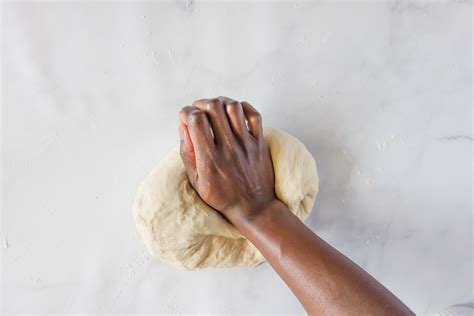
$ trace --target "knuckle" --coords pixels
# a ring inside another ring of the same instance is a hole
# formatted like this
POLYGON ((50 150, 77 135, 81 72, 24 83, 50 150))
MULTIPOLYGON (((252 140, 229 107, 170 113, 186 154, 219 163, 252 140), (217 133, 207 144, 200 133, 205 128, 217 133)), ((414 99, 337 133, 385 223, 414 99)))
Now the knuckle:
POLYGON ((227 104, 226 107, 226 111, 231 114, 235 114, 241 111, 241 106, 239 102, 235 101, 232 102, 227 104))
POLYGON ((229 107, 231 109, 236 109, 241 106, 239 102, 234 100, 231 101, 227 103, 227 107, 229 107))
POLYGON ((192 105, 194 107, 198 107, 198 108, 203 106, 206 103, 207 99, 200 99, 195 101, 194 101, 192 105))
POLYGON ((191 113, 188 115, 187 121, 189 125, 196 125, 202 122, 204 113, 200 111, 196 111, 191 113))
POLYGON ((218 111, 220 110, 222 106, 222 102, 218 98, 214 98, 207 101, 206 107, 208 111, 218 111))
POLYGON ((261 122, 262 120, 261 114, 259 112, 255 112, 250 115, 249 119, 256 122, 261 122))
POLYGON ((226 103, 235 102, 235 100, 231 98, 224 96, 219 96, 218 99, 221 100, 221 101, 226 103))

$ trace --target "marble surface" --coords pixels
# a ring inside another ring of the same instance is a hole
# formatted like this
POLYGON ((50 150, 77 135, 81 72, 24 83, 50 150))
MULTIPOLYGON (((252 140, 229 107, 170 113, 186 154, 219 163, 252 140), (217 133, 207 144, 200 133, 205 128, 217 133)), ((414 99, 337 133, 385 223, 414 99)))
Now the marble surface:
POLYGON ((131 209, 137 186, 155 164, 178 142, 177 113, 180 107, 202 97, 224 95, 252 102, 262 112, 265 124, 285 129, 302 140, 317 159, 321 181, 320 192, 307 225, 377 278, 418 313, 430 313, 450 305, 473 303, 472 175, 472 1, 266 2, 213 2, 195 1, 151 2, 20 2, 2 2, 2 301, 3 313, 183 312, 254 313, 304 313, 297 300, 266 263, 254 269, 207 270, 183 272, 147 255, 134 226, 131 209))

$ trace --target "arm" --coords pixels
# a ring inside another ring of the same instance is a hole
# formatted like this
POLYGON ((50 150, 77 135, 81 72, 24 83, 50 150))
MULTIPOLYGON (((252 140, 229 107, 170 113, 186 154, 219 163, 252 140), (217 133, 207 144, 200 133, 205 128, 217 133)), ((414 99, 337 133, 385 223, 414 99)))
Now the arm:
POLYGON ((257 247, 280 276, 295 294, 309 314, 346 315, 412 315, 411 311, 391 293, 367 273, 316 235, 309 229, 279 201, 275 201, 264 210, 258 217, 251 221, 245 221, 238 224, 239 230, 257 247))
POLYGON ((263 138, 261 115, 249 104, 222 97, 215 99, 207 99, 196 101, 192 107, 184 107, 180 114, 181 155, 192 185, 204 201, 219 212, 259 249, 272 266, 294 293, 310 314, 370 314, 377 315, 413 313, 391 293, 364 271, 313 233, 276 198, 274 190, 274 176, 270 154, 263 138))

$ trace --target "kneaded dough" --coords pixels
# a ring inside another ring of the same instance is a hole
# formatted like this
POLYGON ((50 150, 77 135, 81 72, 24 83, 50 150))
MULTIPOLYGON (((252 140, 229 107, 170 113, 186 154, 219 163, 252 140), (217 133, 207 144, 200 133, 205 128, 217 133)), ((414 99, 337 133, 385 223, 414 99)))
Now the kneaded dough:
MULTIPOLYGON (((177 147, 167 155, 138 188, 133 210, 135 221, 139 232, 150 254, 178 267, 188 270, 210 267, 218 268, 229 267, 254 267, 265 261, 260 252, 227 221, 218 213, 202 201, 189 182, 177 147)), ((265 128, 264 135, 272 156, 275 176, 275 191, 278 198, 300 219, 304 220, 310 212, 318 190, 318 179, 315 161, 304 145, 299 140, 285 132, 272 128, 265 128)))

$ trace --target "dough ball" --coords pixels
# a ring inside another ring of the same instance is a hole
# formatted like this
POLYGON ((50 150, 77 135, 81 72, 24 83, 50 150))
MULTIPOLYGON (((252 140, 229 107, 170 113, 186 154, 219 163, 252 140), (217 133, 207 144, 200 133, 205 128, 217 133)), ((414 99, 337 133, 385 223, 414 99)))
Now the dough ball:
MULTIPOLYGON (((229 267, 254 267, 265 261, 260 252, 228 222, 217 212, 202 201, 189 182, 177 147, 167 155, 138 188, 133 210, 135 221, 139 232, 150 254, 176 266, 188 270, 210 267, 218 268, 229 267)), ((264 135, 271 152, 275 176, 275 191, 278 198, 300 219, 304 220, 310 212, 318 190, 318 179, 315 161, 304 145, 299 140, 285 132, 272 128, 265 128, 264 135)))

